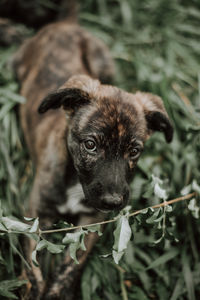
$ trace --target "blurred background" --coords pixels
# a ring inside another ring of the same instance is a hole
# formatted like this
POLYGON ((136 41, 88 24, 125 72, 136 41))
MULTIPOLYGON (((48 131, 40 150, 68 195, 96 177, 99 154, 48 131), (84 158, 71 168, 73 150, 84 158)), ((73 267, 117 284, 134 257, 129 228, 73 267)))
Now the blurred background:
MULTIPOLYGON (((166 144, 161 134, 157 133, 148 141, 139 163, 132 186, 131 206, 133 211, 159 203, 159 199, 154 195, 152 185, 152 174, 163 180, 163 187, 166 191, 169 200, 194 191, 200 192, 200 17, 200 2, 196 0, 187 1, 183 0, 85 0, 79 2, 79 23, 85 28, 107 44, 115 61, 116 68, 114 84, 130 92, 139 90, 152 92, 162 97, 175 129, 174 141, 170 144, 166 144)), ((80 299, 87 300, 105 300, 132 299, 137 300, 156 299, 167 300, 200 299, 200 238, 199 199, 174 204, 171 212, 166 213, 165 222, 150 220, 147 214, 131 220, 134 237, 118 267, 111 258, 105 259, 100 256, 112 252, 114 224, 107 225, 104 234, 90 256, 82 277, 80 299), (157 242, 163 231, 165 237, 157 242)), ((32 166, 25 145, 18 118, 18 105, 25 100, 19 95, 19 88, 8 62, 24 39, 34 34, 39 28, 67 14, 67 7, 72 2, 65 0, 0 0, 0 18, 7 18, 11 21, 0 19, 0 189, 0 199, 4 216, 12 216, 21 219, 24 214, 33 175, 32 166), (10 21, 14 24, 12 31, 8 32, 10 21)), ((19 280, 24 261, 20 235, 0 233, 0 299, 22 299, 17 288, 24 283, 19 280)), ((45 253, 44 273, 47 278, 52 266, 62 258, 45 253)), ((59 234, 51 238, 56 243, 59 239, 59 234)))

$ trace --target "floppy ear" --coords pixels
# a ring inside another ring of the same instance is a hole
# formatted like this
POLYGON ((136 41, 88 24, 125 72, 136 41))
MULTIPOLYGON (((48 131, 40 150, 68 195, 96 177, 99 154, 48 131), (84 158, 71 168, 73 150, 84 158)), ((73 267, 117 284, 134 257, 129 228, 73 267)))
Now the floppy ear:
POLYGON ((147 123, 147 127, 151 133, 151 131, 160 131, 164 133, 166 141, 169 143, 172 141, 173 135, 173 128, 169 119, 169 117, 165 109, 161 98, 155 95, 149 93, 145 93, 137 92, 136 95, 142 105, 147 123))
POLYGON ((44 113, 50 109, 56 109, 61 107, 61 106, 66 110, 70 110, 68 111, 74 112, 76 108, 80 107, 90 102, 90 98, 88 93, 78 88, 65 88, 57 91, 46 96, 41 103, 38 109, 39 114, 40 113, 44 113))
POLYGON ((60 108, 62 106, 66 110, 72 114, 74 113, 76 109, 86 104, 90 103, 91 99, 95 99, 95 93, 100 85, 100 82, 86 75, 74 75, 68 79, 68 80, 60 89, 44 98, 39 107, 38 110, 39 113, 45 113, 47 110, 60 108))

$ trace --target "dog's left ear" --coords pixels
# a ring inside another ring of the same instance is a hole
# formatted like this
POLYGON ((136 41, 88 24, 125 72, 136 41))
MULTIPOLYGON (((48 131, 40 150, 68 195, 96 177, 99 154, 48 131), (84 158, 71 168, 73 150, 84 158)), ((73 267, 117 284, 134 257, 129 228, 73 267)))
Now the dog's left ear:
POLYGON ((145 93, 137 92, 135 95, 142 105, 147 123, 147 128, 148 128, 150 132, 155 131, 160 131, 164 133, 166 141, 169 143, 172 141, 173 135, 173 128, 169 119, 169 117, 164 107, 163 102, 161 98, 155 95, 149 93, 145 93))
POLYGON ((50 109, 56 109, 61 107, 61 106, 66 110, 72 111, 73 112, 77 108, 89 103, 90 102, 90 98, 88 93, 78 88, 65 88, 57 91, 46 96, 41 103, 38 109, 39 114, 40 113, 44 113, 50 109))

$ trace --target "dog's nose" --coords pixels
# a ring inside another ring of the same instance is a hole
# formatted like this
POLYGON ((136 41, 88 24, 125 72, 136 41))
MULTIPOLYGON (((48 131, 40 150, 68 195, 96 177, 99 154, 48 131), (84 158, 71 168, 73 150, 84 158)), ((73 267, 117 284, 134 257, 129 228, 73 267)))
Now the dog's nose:
POLYGON ((105 209, 113 210, 114 209, 118 209, 122 208, 124 200, 122 195, 114 194, 115 195, 108 194, 106 196, 105 194, 102 200, 102 204, 105 209))

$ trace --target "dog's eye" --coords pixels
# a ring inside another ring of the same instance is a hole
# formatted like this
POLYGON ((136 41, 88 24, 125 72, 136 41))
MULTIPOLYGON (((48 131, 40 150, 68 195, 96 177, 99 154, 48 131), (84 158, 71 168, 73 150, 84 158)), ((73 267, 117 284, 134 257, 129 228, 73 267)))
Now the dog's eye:
POLYGON ((84 143, 84 145, 87 151, 92 152, 96 151, 96 143, 92 140, 86 140, 84 143))
POLYGON ((135 158, 134 159, 138 157, 140 153, 140 152, 139 148, 135 147, 136 148, 132 148, 130 151, 130 154, 131 158, 135 158))

